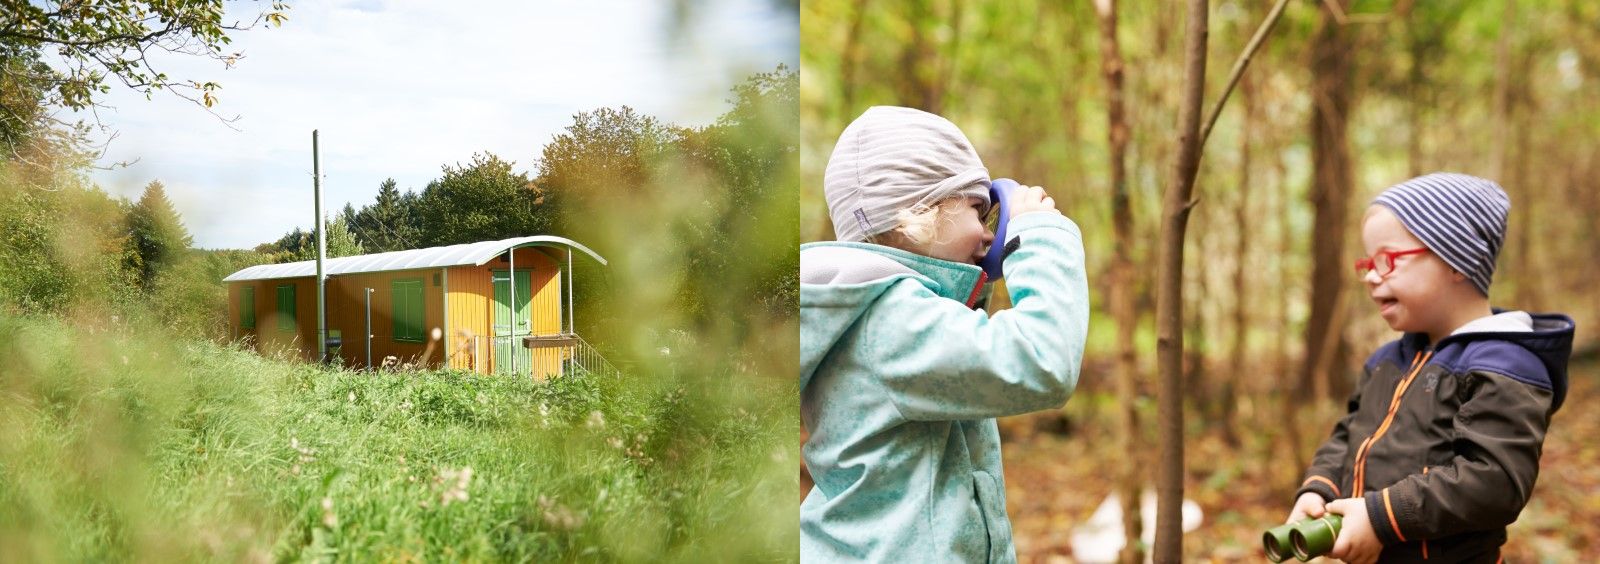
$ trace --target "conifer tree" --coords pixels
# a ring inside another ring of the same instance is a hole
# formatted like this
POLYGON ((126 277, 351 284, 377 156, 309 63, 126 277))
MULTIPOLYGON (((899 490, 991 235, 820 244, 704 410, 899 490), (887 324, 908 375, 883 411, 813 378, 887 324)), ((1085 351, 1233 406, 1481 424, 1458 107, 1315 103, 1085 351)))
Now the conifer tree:
POLYGON ((152 181, 146 187, 141 197, 129 212, 127 219, 129 236, 128 243, 132 248, 129 258, 141 284, 146 289, 150 288, 159 272, 177 261, 192 243, 192 238, 182 223, 179 215, 166 195, 164 185, 158 181, 152 181))

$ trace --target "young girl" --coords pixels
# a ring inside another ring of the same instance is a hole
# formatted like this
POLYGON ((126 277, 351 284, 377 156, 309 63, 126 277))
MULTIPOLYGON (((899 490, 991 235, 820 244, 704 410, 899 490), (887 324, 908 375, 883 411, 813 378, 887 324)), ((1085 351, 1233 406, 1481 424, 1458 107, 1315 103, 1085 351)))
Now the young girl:
POLYGON ((910 108, 872 107, 845 129, 827 165, 825 191, 838 241, 801 246, 801 409, 809 436, 802 451, 815 485, 800 507, 802 561, 1016 561, 1005 501, 996 417, 1061 407, 1075 387, 1087 328, 1088 302, 1080 231, 1039 187, 1022 188, 1012 196, 1009 236, 1016 246, 1003 264, 1014 307, 991 316, 972 308, 987 278, 976 264, 994 239, 981 220, 989 211, 988 174, 966 137, 950 121, 910 108))

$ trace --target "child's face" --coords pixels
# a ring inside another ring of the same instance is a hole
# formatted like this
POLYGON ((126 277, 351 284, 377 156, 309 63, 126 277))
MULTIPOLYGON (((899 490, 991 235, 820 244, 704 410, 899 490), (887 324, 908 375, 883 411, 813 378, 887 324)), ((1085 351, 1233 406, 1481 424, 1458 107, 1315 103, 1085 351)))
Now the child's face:
MULTIPOLYGON (((1393 269, 1385 277, 1379 274, 1385 267, 1363 273, 1363 278, 1371 298, 1378 306, 1380 315, 1392 329, 1403 332, 1424 332, 1433 334, 1448 322, 1449 300, 1443 299, 1459 277, 1447 263, 1431 252, 1423 252, 1393 258, 1393 269)), ((1361 229, 1365 255, 1382 262, 1382 257, 1375 256, 1384 251, 1396 252, 1425 248, 1425 244, 1412 234, 1387 207, 1373 205, 1367 212, 1361 229)))
POLYGON ((933 242, 928 245, 926 255, 935 258, 956 262, 975 264, 981 260, 994 238, 994 234, 987 229, 980 214, 985 204, 984 200, 976 197, 968 197, 965 205, 959 206, 942 217, 933 242))

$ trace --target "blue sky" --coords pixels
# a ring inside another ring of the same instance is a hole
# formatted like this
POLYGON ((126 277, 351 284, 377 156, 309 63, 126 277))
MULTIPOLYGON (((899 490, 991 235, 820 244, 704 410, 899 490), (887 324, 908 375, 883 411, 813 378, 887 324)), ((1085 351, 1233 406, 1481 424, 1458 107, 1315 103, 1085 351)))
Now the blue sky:
MULTIPOLYGON (((606 0, 515 2, 400 2, 362 0, 295 3, 284 26, 235 33, 232 47, 246 56, 231 70, 212 60, 181 57, 153 58, 159 70, 177 78, 219 82, 217 113, 241 116, 232 128, 189 102, 159 92, 151 99, 119 87, 102 100, 115 109, 100 112, 100 120, 117 132, 101 164, 139 159, 130 166, 93 172, 92 179, 111 194, 136 199, 148 181, 161 180, 199 248, 247 248, 273 240, 297 226, 312 225, 311 130, 319 129, 325 208, 332 214, 348 203, 369 204, 383 178, 395 178, 401 189, 421 190, 446 164, 467 163, 475 152, 489 151, 516 163, 516 170, 532 172, 540 149, 581 111, 625 105, 677 125, 704 125, 726 110, 729 88, 755 72, 771 71, 778 63, 798 67, 798 24, 795 14, 779 12, 769 0, 706 0, 697 3, 699 17, 674 34, 670 2, 662 0, 606 0)), ((229 19, 251 18, 261 5, 229 2, 229 19)))

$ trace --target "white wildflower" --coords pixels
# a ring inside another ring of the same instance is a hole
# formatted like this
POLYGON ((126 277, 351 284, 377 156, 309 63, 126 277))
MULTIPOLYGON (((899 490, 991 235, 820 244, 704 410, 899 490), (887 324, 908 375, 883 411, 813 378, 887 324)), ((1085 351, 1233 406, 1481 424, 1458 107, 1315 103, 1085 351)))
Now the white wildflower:
POLYGON ((337 518, 333 510, 334 508, 332 499, 329 497, 324 497, 321 501, 321 506, 323 510, 322 521, 323 525, 331 529, 337 527, 337 518))
POLYGON ((465 467, 459 470, 447 469, 442 470, 439 475, 435 477, 435 484, 443 486, 439 500, 440 506, 446 506, 454 502, 465 502, 469 500, 468 489, 472 481, 473 471, 471 467, 465 467))
POLYGON ((543 511, 543 520, 549 526, 560 531, 570 531, 582 526, 586 520, 585 516, 542 495, 538 499, 538 504, 543 511))

